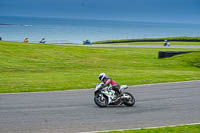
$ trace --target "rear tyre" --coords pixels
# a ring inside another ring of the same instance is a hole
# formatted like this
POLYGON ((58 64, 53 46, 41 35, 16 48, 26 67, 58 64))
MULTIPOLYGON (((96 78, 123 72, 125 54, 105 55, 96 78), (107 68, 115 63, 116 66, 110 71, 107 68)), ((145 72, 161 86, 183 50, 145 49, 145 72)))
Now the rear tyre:
POLYGON ((130 93, 128 92, 124 92, 123 96, 126 97, 122 100, 124 100, 124 104, 127 106, 133 106, 135 104, 135 100, 134 96, 130 93))
POLYGON ((108 103, 108 99, 102 94, 100 93, 96 93, 95 98, 94 96, 94 101, 97 106, 102 107, 107 107, 108 103))

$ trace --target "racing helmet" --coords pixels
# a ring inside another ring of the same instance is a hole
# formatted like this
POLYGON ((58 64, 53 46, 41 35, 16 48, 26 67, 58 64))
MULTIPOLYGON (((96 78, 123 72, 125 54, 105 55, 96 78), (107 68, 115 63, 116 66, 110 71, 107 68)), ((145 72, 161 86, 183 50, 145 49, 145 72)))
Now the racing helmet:
POLYGON ((99 76, 99 80, 103 82, 104 78, 106 78, 107 77, 105 73, 100 73, 99 76))

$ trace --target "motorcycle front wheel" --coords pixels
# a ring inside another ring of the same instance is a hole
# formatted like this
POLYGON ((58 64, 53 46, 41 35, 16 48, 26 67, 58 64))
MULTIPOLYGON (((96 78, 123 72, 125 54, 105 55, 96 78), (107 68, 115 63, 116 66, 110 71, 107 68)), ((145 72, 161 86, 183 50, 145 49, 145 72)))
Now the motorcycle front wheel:
POLYGON ((96 93, 95 98, 94 96, 94 101, 97 106, 102 107, 107 107, 108 103, 108 99, 102 94, 100 93, 96 93))
POLYGON ((123 97, 125 98, 123 100, 125 101, 123 103, 127 106, 133 106, 135 103, 135 99, 133 95, 132 94, 128 92, 124 92, 123 97))

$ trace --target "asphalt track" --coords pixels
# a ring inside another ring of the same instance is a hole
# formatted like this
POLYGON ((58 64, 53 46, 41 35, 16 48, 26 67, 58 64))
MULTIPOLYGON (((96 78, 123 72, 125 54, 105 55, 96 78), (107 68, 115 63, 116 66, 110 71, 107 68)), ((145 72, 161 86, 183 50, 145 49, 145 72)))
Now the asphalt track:
POLYGON ((136 105, 133 107, 115 106, 104 108, 100 108, 95 105, 93 101, 93 90, 91 89, 84 90, 62 91, 57 92, 35 93, 7 94, 0 94, 0 133, 60 133, 83 132, 121 129, 136 128, 171 125, 179 124, 198 123, 200 122, 200 81, 191 81, 187 82, 181 82, 134 86, 130 87, 128 91, 134 95, 136 99, 136 105))

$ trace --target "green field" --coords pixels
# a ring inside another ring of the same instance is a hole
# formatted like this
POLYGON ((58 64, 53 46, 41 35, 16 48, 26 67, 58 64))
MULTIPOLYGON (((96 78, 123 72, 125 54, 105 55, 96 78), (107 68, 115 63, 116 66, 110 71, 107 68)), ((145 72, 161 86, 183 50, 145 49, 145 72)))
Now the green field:
MULTIPOLYGON (((176 56, 171 58, 159 59, 157 58, 159 50, 180 50, 188 50, 186 49, 169 49, 147 48, 120 48, 80 47, 52 45, 30 44, 11 42, 6 42, 0 41, 0 93, 17 92, 50 91, 75 89, 94 88, 98 80, 98 73, 104 72, 115 80, 120 84, 124 84, 131 85, 153 83, 168 82, 192 80, 200 80, 200 54, 199 52, 176 56)), ((200 49, 187 49, 190 50, 200 50, 200 49)))
POLYGON ((200 133, 200 125, 187 125, 185 126, 168 127, 162 128, 149 129, 133 130, 120 131, 116 131, 106 132, 104 133, 200 133))

